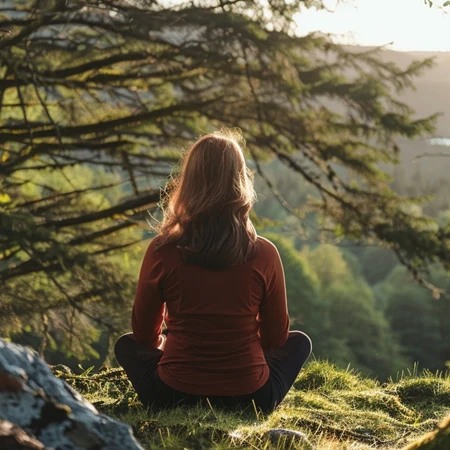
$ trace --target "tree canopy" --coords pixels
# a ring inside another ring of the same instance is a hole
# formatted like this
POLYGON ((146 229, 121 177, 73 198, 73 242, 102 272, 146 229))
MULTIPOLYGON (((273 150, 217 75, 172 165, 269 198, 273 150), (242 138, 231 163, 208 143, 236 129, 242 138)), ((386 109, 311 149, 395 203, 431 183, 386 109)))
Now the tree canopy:
POLYGON ((157 0, 123 1, 26 0, 5 2, 0 7, 0 277, 2 284, 0 315, 4 329, 19 327, 18 318, 34 316, 42 329, 59 326, 72 331, 79 314, 113 329, 123 317, 118 312, 133 294, 133 276, 122 256, 145 237, 146 211, 156 212, 162 187, 183 150, 201 133, 226 126, 239 128, 246 140, 246 155, 254 168, 272 189, 274 185, 264 171, 263 162, 275 158, 317 193, 295 209, 274 189, 281 206, 301 218, 313 210, 321 217, 323 231, 342 237, 381 244, 392 249, 418 280, 429 287, 425 272, 430 263, 440 262, 448 269, 450 261, 450 227, 415 213, 414 205, 424 199, 401 197, 392 191, 382 165, 398 162, 398 137, 414 138, 432 133, 436 116, 416 118, 411 108, 400 100, 402 91, 412 88, 415 77, 432 64, 431 60, 416 61, 405 69, 381 60, 378 49, 349 48, 335 44, 330 36, 314 33, 299 38, 294 32, 293 14, 311 6, 322 7, 319 0, 278 1, 230 0, 185 1, 177 4, 157 0), (47 320, 52 311, 57 311, 58 323, 47 320), (105 314, 104 306, 113 304, 114 314, 105 314))

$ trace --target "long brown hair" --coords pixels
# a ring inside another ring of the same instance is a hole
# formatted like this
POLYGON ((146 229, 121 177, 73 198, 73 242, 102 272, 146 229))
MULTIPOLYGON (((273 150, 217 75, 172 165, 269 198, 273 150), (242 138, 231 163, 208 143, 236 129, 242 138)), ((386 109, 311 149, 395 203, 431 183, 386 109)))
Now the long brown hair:
POLYGON ((255 254, 257 246, 257 234, 249 216, 250 211, 256 199, 253 183, 253 173, 248 169, 240 142, 244 143, 242 138, 230 130, 223 130, 202 136, 185 154, 179 175, 171 180, 166 190, 166 199, 160 203, 163 213, 163 218, 158 228, 156 249, 170 242, 176 242, 181 251, 185 262, 213 269, 222 269, 232 265, 244 263, 255 254))

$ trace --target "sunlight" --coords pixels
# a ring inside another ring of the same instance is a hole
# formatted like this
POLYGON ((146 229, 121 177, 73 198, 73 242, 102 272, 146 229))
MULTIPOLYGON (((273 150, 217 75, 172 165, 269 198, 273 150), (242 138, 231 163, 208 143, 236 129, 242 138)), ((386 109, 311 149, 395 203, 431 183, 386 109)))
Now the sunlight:
POLYGON ((373 46, 384 45, 392 43, 388 48, 401 51, 450 51, 450 7, 448 12, 439 6, 445 2, 434 2, 433 9, 425 6, 423 0, 363 0, 340 2, 336 0, 326 0, 325 3, 329 11, 306 10, 296 15, 295 19, 299 29, 299 34, 303 35, 313 31, 320 31, 339 35, 337 41, 348 44, 373 46))

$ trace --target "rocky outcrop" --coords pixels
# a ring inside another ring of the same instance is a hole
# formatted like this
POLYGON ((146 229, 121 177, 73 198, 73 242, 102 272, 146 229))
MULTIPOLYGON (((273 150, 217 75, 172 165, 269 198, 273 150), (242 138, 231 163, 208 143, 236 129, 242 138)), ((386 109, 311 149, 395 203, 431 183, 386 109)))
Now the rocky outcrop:
POLYGON ((26 436, 35 441, 34 445, 43 445, 35 448, 63 448, 67 450, 87 449, 92 450, 143 450, 133 437, 131 427, 101 414, 88 402, 65 382, 55 377, 47 364, 32 350, 0 339, 0 420, 4 421, 4 439, 7 439, 8 432, 12 435, 23 432, 22 436, 26 436), (10 422, 18 427, 15 431, 5 421, 10 422))

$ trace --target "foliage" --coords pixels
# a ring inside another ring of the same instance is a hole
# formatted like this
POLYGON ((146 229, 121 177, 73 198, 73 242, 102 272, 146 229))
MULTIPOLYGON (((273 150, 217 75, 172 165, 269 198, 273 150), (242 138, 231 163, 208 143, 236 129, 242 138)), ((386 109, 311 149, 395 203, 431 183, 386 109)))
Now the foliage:
POLYGON ((319 281, 321 297, 326 306, 325 313, 321 318, 326 325, 323 333, 327 338, 322 347, 320 355, 330 355, 331 359, 343 366, 350 363, 365 373, 385 377, 408 365, 408 361, 402 356, 402 350, 392 335, 389 325, 381 311, 377 309, 372 291, 360 274, 352 271, 340 250, 336 247, 329 244, 322 244, 313 249, 306 247, 301 250, 304 259, 308 260, 319 281))
POLYGON ((275 442, 269 436, 269 429, 282 427, 304 432, 317 450, 331 450, 383 448, 390 450, 401 449, 420 435, 433 429, 444 416, 450 412, 450 378, 427 373, 404 376, 399 380, 382 385, 373 380, 362 377, 352 370, 341 370, 326 362, 311 362, 302 371, 287 397, 274 413, 265 415, 252 411, 232 413, 206 407, 181 408, 159 413, 144 410, 137 400, 133 390, 121 369, 105 369, 97 374, 74 375, 55 368, 56 373, 74 387, 100 410, 132 425, 136 436, 145 448, 157 449, 168 448, 239 449, 262 448, 266 449, 305 448, 303 444, 288 440, 275 442))
MULTIPOLYGON (((431 370, 442 370, 446 361, 450 360, 450 324, 448 320, 450 316, 450 300, 449 296, 443 296, 438 299, 432 297, 429 291, 412 283, 410 275, 401 267, 396 267, 383 283, 379 284, 377 295, 383 298, 386 306, 385 313, 386 317, 390 323, 395 336, 404 347, 410 359, 431 370)), ((430 277, 447 289, 450 288, 448 275, 440 267, 434 267, 430 277)))
MULTIPOLYGON (((26 218, 27 223, 23 223, 24 215, 2 215, 5 234, 13 233, 14 249, 5 259, 16 259, 15 265, 3 264, 4 283, 1 295, 0 310, 0 324, 3 335, 9 335, 19 342, 35 343, 34 347, 50 361, 54 360, 51 353, 55 353, 80 360, 100 357, 94 347, 100 336, 98 325, 109 335, 129 321, 126 312, 131 310, 129 300, 133 298, 138 270, 136 254, 142 247, 127 250, 127 242, 140 243, 142 232, 118 225, 112 225, 117 231, 112 242, 105 228, 99 229, 92 225, 77 225, 76 232, 65 230, 60 235, 50 227, 34 227, 32 219, 26 218), (40 259, 33 262, 25 256, 34 252, 40 259), (117 248, 122 249, 121 254, 113 251, 117 248), (85 239, 89 234, 95 241, 85 239), (19 217, 16 223, 14 217, 19 217)), ((111 186, 106 193, 92 188, 100 180, 113 186, 115 176, 78 165, 59 171, 30 171, 28 175, 33 181, 21 187, 21 195, 35 205, 42 217, 48 217, 46 197, 57 198, 60 213, 78 209, 96 214, 99 208, 110 206, 121 193, 111 186), (55 194, 59 189, 69 192, 74 187, 79 191, 77 197, 55 194)))
MULTIPOLYGON (((298 222, 291 220, 293 216, 286 213, 283 223, 270 227, 270 238, 282 249, 281 254, 285 259, 285 250, 280 241, 280 236, 288 236, 302 252, 296 258, 301 260, 302 267, 285 270, 287 277, 289 307, 298 311, 309 308, 309 299, 289 292, 289 286, 298 285, 297 292, 302 293, 302 284, 308 285, 301 274, 306 264, 310 278, 316 279, 316 286, 322 286, 319 278, 327 283, 342 280, 341 292, 327 297, 330 304, 324 308, 322 299, 315 300, 317 310, 307 316, 305 321, 292 320, 292 326, 301 328, 313 337, 315 356, 327 357, 344 367, 350 362, 365 372, 383 376, 390 364, 391 373, 414 362, 425 368, 436 370, 442 369, 450 358, 446 343, 450 342, 446 317, 450 314, 446 307, 448 300, 447 295, 435 300, 429 291, 418 285, 408 273, 399 266, 395 253, 389 249, 372 245, 359 245, 348 240, 335 241, 338 246, 317 246, 313 241, 320 241, 320 232, 313 232, 318 226, 314 217, 298 222), (376 339, 375 330, 387 339, 388 347, 379 342, 372 349, 369 336, 376 339), (321 257, 315 260, 307 248, 308 244, 321 248, 321 257), (359 364, 364 357, 370 360, 372 371, 359 364), (344 324, 354 332, 353 339, 349 341, 344 324), (311 267, 318 267, 321 274, 318 278, 311 267), (394 298, 395 304, 386 312, 386 307, 394 298), (379 365, 380 354, 389 356, 379 365), (358 299, 375 306, 359 305, 358 299), (371 293, 364 284, 364 280, 371 285, 371 293), (363 333, 366 327, 373 333, 363 333), (360 287, 353 287, 356 279, 360 287), (376 309, 375 315, 368 311, 376 309), (301 234, 307 227, 307 234, 301 234)), ((300 205, 304 200, 304 185, 294 190, 289 183, 289 172, 271 163, 267 170, 278 192, 293 205, 300 205)), ((416 172, 409 175, 415 180, 394 186, 405 194, 414 195, 425 191, 432 192, 431 185, 427 187, 424 173, 416 172)), ((427 278, 448 291, 448 273, 433 266, 427 278)), ((277 214, 281 214, 279 205, 275 199, 265 195, 258 210, 259 215, 278 209, 277 214)), ((433 212, 442 226, 448 226, 448 198, 441 207, 433 212)), ((444 198, 447 191, 445 182, 434 186, 444 198)))
POLYGON ((295 318, 295 322, 302 325, 309 332, 319 331, 320 327, 320 322, 316 319, 323 314, 323 308, 319 294, 319 281, 309 266, 307 261, 303 260, 290 241, 274 233, 263 233, 264 236, 276 245, 282 261, 286 280, 286 287, 289 310, 291 318, 295 318))
POLYGON ((352 253, 357 254, 357 260, 363 276, 366 281, 372 286, 385 279, 394 267, 398 265, 398 260, 393 252, 389 249, 381 247, 371 246, 352 249, 352 253))
MULTIPOLYGON (((417 61, 404 69, 382 59, 377 50, 354 50, 335 45, 330 37, 318 33, 298 38, 293 31, 293 14, 322 3, 318 0, 271 1, 237 0, 211 0, 187 1, 173 5, 162 0, 124 1, 9 0, 0 7, 0 62, 0 262, 2 335, 13 335, 26 322, 50 343, 57 329, 67 335, 77 329, 78 317, 84 316, 112 334, 118 332, 132 296, 135 277, 126 259, 137 259, 134 248, 146 235, 138 228, 146 225, 145 210, 155 211, 162 186, 181 152, 199 133, 224 126, 240 127, 247 141, 247 155, 262 178, 272 187, 260 163, 275 158, 319 194, 294 210, 299 216, 312 212, 321 216, 322 228, 338 236, 380 242, 392 249, 419 280, 429 262, 440 261, 447 266, 450 260, 448 227, 441 227, 431 219, 416 215, 410 207, 419 201, 398 196, 390 188, 380 163, 395 164, 398 159, 397 137, 415 138, 432 132, 435 117, 415 118, 412 110, 398 99, 403 91, 412 87, 414 78, 431 65, 431 60, 417 61)), ((283 206, 293 211, 280 195, 276 196, 283 206)))
POLYGON ((377 310, 373 293, 360 274, 353 273, 340 250, 336 247, 329 244, 320 245, 313 249, 304 246, 301 252, 297 251, 289 240, 272 233, 265 233, 264 236, 271 240, 277 247, 283 263, 286 279, 287 296, 292 328, 304 331, 312 338, 314 356, 321 358, 326 357, 342 367, 350 364, 366 373, 384 378, 409 365, 409 361, 402 355, 402 350, 392 335, 389 325, 381 311, 377 310))

